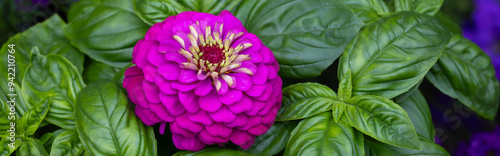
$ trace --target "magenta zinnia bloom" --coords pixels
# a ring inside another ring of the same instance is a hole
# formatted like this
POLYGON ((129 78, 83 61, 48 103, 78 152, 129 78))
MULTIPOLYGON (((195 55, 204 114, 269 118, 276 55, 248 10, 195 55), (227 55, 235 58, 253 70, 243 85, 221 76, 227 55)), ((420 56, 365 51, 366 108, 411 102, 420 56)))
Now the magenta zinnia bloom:
POLYGON ((163 134, 166 123, 169 122, 174 144, 178 149, 195 151, 200 150, 206 145, 217 144, 223 144, 230 141, 247 150, 255 141, 255 136, 264 134, 273 124, 278 111, 281 106, 282 93, 281 89, 282 83, 281 79, 277 74, 279 66, 272 52, 261 41, 256 35, 247 32, 239 20, 227 11, 222 11, 219 16, 191 11, 181 13, 176 16, 170 16, 164 22, 154 24, 147 33, 144 39, 139 41, 134 48, 132 62, 137 65, 126 69, 123 85, 126 89, 132 102, 136 104, 135 114, 147 125, 161 123, 160 133, 163 134))

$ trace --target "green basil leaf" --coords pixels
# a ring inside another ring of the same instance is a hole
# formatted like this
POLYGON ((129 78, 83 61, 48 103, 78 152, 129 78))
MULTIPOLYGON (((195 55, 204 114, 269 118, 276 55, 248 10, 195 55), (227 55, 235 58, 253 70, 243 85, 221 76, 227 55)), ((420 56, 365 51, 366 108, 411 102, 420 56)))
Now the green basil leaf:
MULTIPOLYGON (((1 59, 0 57, 0 71, 8 72, 8 62, 9 60, 8 53, 16 58, 10 57, 10 58, 15 61, 15 66, 11 66, 10 68, 15 68, 15 86, 12 90, 16 92, 11 92, 8 85, 0 85, 0 99, 7 99, 6 94, 17 93, 16 102, 16 111, 20 116, 30 108, 27 106, 35 104, 35 103, 24 102, 23 96, 21 92, 21 83, 27 68, 30 62, 30 55, 33 46, 37 46, 43 55, 54 54, 60 55, 68 59, 77 68, 79 73, 83 72, 84 55, 71 45, 68 39, 64 35, 62 28, 66 26, 63 20, 56 14, 55 14, 44 21, 35 25, 23 32, 15 35, 8 40, 2 47, 0 50, 1 59), (9 45, 14 45, 15 54, 9 53, 9 45)), ((0 82, 9 82, 7 74, 0 76, 0 82)))
POLYGON ((76 129, 85 148, 91 155, 157 155, 157 146, 153 128, 145 125, 142 122, 134 113, 128 105, 129 104, 128 97, 125 93, 122 87, 114 82, 107 80, 101 80, 90 84, 78 94, 78 100, 75 107, 76 123, 76 129))
POLYGON ((276 120, 279 121, 294 120, 306 118, 310 117, 323 112, 331 110, 333 105, 334 101, 338 101, 337 96, 333 90, 326 86, 320 84, 314 83, 300 83, 298 84, 292 85, 283 89, 283 95, 282 106, 277 115, 276 120))
POLYGON ((11 123, 13 124, 17 123, 16 121, 19 117, 14 111, 13 113, 15 114, 12 114, 10 110, 11 106, 6 102, 2 99, 0 99, 0 137, 5 135, 9 133, 7 130, 9 130, 11 127, 11 123))
POLYGON ((439 21, 432 17, 411 12, 401 12, 378 20, 367 25, 350 43, 346 48, 339 64, 339 68, 338 73, 340 78, 346 71, 350 69, 352 73, 353 95, 361 95, 366 94, 383 96, 389 98, 393 98, 398 95, 407 91, 421 80, 438 59, 450 38, 449 34, 439 22, 439 21))
POLYGON ((42 143, 37 139, 29 137, 26 141, 23 141, 16 153, 16 155, 25 156, 31 155, 40 156, 48 156, 48 154, 45 150, 42 143))
POLYGON ((338 93, 338 97, 340 101, 346 101, 350 99, 352 95, 352 81, 351 72, 349 69, 344 75, 339 84, 338 93))
POLYGON ((40 140, 42 144, 45 144, 53 135, 53 133, 49 132, 44 134, 38 139, 40 140))
POLYGON ((363 23, 357 17, 349 8, 337 0, 324 1, 322 0, 271 0, 267 1, 244 1, 233 11, 236 17, 241 20, 248 31, 257 35, 268 48, 272 50, 280 65, 280 75, 284 77, 299 78, 305 78, 318 76, 338 58, 347 44, 359 30, 363 23))
POLYGON ((102 79, 106 79, 109 80, 113 78, 113 77, 117 72, 115 68, 106 64, 95 61, 91 61, 85 68, 85 69, 82 76, 84 82, 88 84, 89 83, 95 82, 102 79))
POLYGON ((460 25, 449 16, 444 13, 440 11, 434 16, 438 19, 439 19, 442 24, 453 34, 457 34, 461 35, 462 34, 462 30, 460 25))
POLYGON ((127 68, 128 68, 135 65, 136 64, 130 63, 128 65, 122 68, 115 74, 111 80, 116 81, 114 82, 119 82, 121 84, 123 83, 123 79, 125 78, 124 74, 127 68))
POLYGON ((278 153, 285 148, 293 130, 294 130, 297 125, 297 121, 289 121, 279 122, 279 121, 274 123, 268 131, 264 134, 256 137, 254 144, 248 149, 244 151, 246 152, 258 155, 267 156, 274 155, 278 153))
POLYGON ((71 129, 64 132, 55 138, 54 142, 53 142, 50 155, 52 156, 71 155, 81 155, 84 151, 83 145, 79 138, 77 131, 75 129, 71 129))
POLYGON ((385 15, 389 14, 389 10, 383 0, 341 0, 344 4, 348 6, 360 19, 366 23, 375 20, 384 15, 385 15))
POLYGON ((383 97, 370 95, 366 95, 362 96, 356 96, 351 98, 347 103, 345 112, 341 119, 348 124, 367 135, 368 135, 378 140, 389 144, 416 149, 420 149, 420 145, 418 141, 418 137, 412 124, 412 123, 404 109, 390 100, 383 97))
POLYGON ((56 138, 63 132, 68 131, 65 129, 59 129, 57 130, 53 132, 52 131, 52 135, 47 141, 43 142, 42 142, 44 147, 48 154, 49 152, 50 154, 55 138, 56 138))
POLYGON ((19 132, 21 136, 25 136, 25 137, 33 135, 38 128, 39 124, 43 121, 48 112, 51 102, 51 97, 46 97, 46 98, 42 100, 37 104, 32 107, 27 111, 25 113, 19 121, 18 124, 17 128, 19 128, 19 132))
POLYGON ((183 12, 188 11, 188 9, 183 6, 176 1, 172 0, 164 1, 166 0, 134 0, 134 9, 138 16, 146 23, 150 25, 164 21, 167 17, 183 12))
POLYGON ((241 0, 177 0, 179 4, 181 4, 189 10, 194 11, 203 12, 213 14, 218 14, 223 10, 231 10, 240 3, 241 0))
POLYGON ((495 116, 499 107, 500 90, 499 83, 495 76, 495 70, 491 63, 490 57, 472 42, 459 35, 454 35, 452 39, 447 46, 443 54, 427 75, 427 79, 437 88, 442 92, 451 97, 456 98, 483 117, 492 120, 495 116))
POLYGON ((110 0, 103 1, 99 0, 82 0, 73 4, 68 13, 69 24, 64 30, 65 34, 78 49, 93 59, 115 67, 122 67, 126 65, 131 61, 133 48, 137 41, 143 38, 150 26, 146 24, 135 14, 132 1, 110 0))
POLYGON ((72 65, 70 61, 58 55, 54 55, 50 54, 46 56, 34 53, 30 65, 27 69, 23 81, 23 86, 22 91, 28 105, 38 103, 47 97, 51 96, 51 107, 45 120, 58 126, 67 129, 73 129, 75 124, 73 112, 77 94, 85 85, 77 69, 72 65))
POLYGON ((367 155, 372 156, 391 156, 414 155, 422 155, 445 156, 449 156, 450 154, 443 148, 439 145, 435 143, 432 141, 424 140, 420 140, 421 146, 422 144, 422 149, 420 150, 406 148, 402 147, 398 147, 383 143, 373 139, 369 137, 365 137, 365 151, 367 155))
POLYGON ((345 110, 348 104, 345 103, 341 101, 335 101, 332 108, 332 115, 335 122, 341 121, 340 120, 341 118, 343 113, 345 110))
POLYGON ((418 13, 426 14, 432 16, 436 14, 440 9, 442 4, 443 4, 444 0, 395 0, 395 8, 397 12, 404 11, 414 11, 418 13))
POLYGON ((233 149, 221 148, 206 148, 196 152, 190 151, 181 151, 174 154, 173 156, 253 156, 253 154, 245 153, 245 152, 233 149))
POLYGON ((302 120, 292 132, 290 140, 288 142, 284 155, 352 155, 356 156, 360 155, 364 155, 363 134, 358 132, 343 122, 341 121, 337 123, 333 121, 329 112, 326 112, 321 114, 302 120))
POLYGON ((0 144, 0 156, 10 156, 21 144, 21 140, 20 138, 16 138, 15 143, 12 143, 11 139, 10 141, 10 137, 5 137, 7 136, 0 138, 1 139, 0 144))
POLYGON ((424 97, 420 91, 416 89, 416 91, 412 93, 408 98, 402 99, 398 96, 395 100, 407 113, 414 126, 416 131, 418 135, 422 136, 426 139, 430 141, 434 141, 434 137, 436 134, 432 120, 431 114, 429 108, 429 107, 424 97))

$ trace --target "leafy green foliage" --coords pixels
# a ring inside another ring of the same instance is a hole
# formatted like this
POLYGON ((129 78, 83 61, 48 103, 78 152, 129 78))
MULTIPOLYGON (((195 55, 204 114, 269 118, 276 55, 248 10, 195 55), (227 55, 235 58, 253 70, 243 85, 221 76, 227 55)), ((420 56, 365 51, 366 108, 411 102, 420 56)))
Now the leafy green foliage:
POLYGON ((10 145, 12 143, 10 139, 11 138, 6 137, 2 137, 0 141, 0 156, 10 156, 21 144, 20 138, 16 138, 17 141, 15 143, 12 148, 10 145))
POLYGON ((493 119, 497 112, 499 104, 500 92, 499 83, 494 74, 495 73, 494 68, 491 64, 491 59, 476 45, 470 41, 459 35, 454 35, 450 42, 448 44, 443 54, 427 75, 427 79, 442 92, 451 97, 456 98, 483 117, 489 119, 493 119))
POLYGON ((131 61, 133 48, 137 41, 143 38, 149 26, 142 21, 134 12, 133 2, 129 0, 125 1, 119 0, 108 0, 104 1, 98 0, 82 0, 75 3, 68 12, 68 18, 69 24, 64 30, 64 32, 71 42, 74 45, 81 51, 93 59, 115 67, 122 67, 126 65, 131 61))
POLYGON ((235 6, 239 4, 241 0, 177 0, 179 4, 183 5, 185 7, 189 10, 193 11, 204 12, 212 14, 217 14, 221 12, 219 11, 226 10, 232 10, 235 6))
POLYGON ((398 95, 407 91, 421 80, 441 55, 444 48, 449 40, 450 36, 446 30, 435 18, 411 12, 403 12, 382 18, 374 22, 369 24, 349 43, 340 61, 338 70, 339 78, 350 69, 352 72, 353 95, 361 95, 366 94, 383 96, 389 98, 393 98, 398 95))
POLYGON ((306 118, 319 114, 323 112, 331 110, 334 101, 337 101, 337 96, 334 91, 326 86, 320 84, 312 83, 302 83, 296 84, 283 89, 283 93, 282 108, 278 112, 276 119, 277 121, 294 120, 306 118))
POLYGON ((30 104, 38 103, 44 99, 50 96, 51 107, 46 118, 47 121, 63 128, 69 129, 74 128, 74 116, 73 112, 77 94, 85 85, 77 69, 72 65, 70 61, 58 55, 50 54, 46 56, 39 55, 35 49, 31 59, 31 63, 26 70, 25 76, 23 80, 23 85, 22 92, 25 96, 25 99, 29 107, 33 107, 30 104))
POLYGON ((338 97, 340 101, 346 101, 350 99, 352 95, 352 84, 351 71, 349 70, 345 73, 343 78, 341 80, 339 84, 338 93, 338 97))
POLYGON ((345 122, 363 133, 383 142, 394 145, 399 146, 417 149, 421 147, 418 141, 418 137, 412 124, 406 112, 400 106, 385 98, 378 96, 367 95, 363 96, 356 96, 350 99, 346 104, 345 112, 341 119, 345 122))
POLYGON ((339 0, 341 1, 351 9, 360 19, 366 23, 377 19, 384 15, 385 15, 389 14, 389 10, 383 0, 339 0))
POLYGON ((27 140, 22 142, 22 143, 17 151, 16 155, 29 155, 44 156, 48 156, 48 154, 44 148, 42 142, 41 144, 40 140, 33 138, 28 138, 27 140))
POLYGON ((234 155, 241 156, 252 156, 253 154, 246 153, 241 151, 232 149, 224 148, 206 148, 196 152, 190 151, 181 151, 174 154, 173 156, 230 156, 234 155))
POLYGON ((84 151, 83 145, 79 138, 77 131, 75 129, 71 129, 64 132, 57 136, 54 141, 52 145, 52 149, 50 153, 51 156, 72 155, 81 155, 84 151))
POLYGON ((83 81, 88 84, 89 83, 95 82, 102 79, 106 79, 109 80, 113 78, 117 72, 115 68, 106 64, 95 61, 91 61, 85 68, 85 69, 82 75, 83 81))
MULTIPOLYGON (((10 66, 15 70, 15 79, 14 83, 15 85, 14 89, 18 95, 16 98, 16 112, 21 115, 30 108, 27 106, 35 104, 35 103, 24 102, 23 95, 21 92, 21 86, 22 80, 30 63, 30 56, 33 45, 39 47, 41 55, 55 54, 63 56, 71 62, 77 69, 80 74, 83 70, 84 57, 78 50, 71 45, 68 39, 66 39, 63 33, 62 28, 66 26, 63 20, 57 15, 53 15, 45 21, 35 25, 23 32, 15 35, 8 40, 2 47, 0 50, 1 59, 0 57, 0 71, 5 72, 4 75, 0 76, 0 82, 6 83, 10 81, 7 79, 8 63, 9 58, 15 61, 15 67, 10 66), (9 45, 15 45, 13 54, 9 52, 9 45), (8 54, 12 55, 14 57, 8 57, 8 54)), ((9 90, 9 85, 0 85, 0 99, 7 99, 6 94, 14 93, 9 90)))
POLYGON ((18 119, 18 116, 16 115, 12 116, 10 113, 10 105, 2 99, 0 99, 0 136, 7 134, 7 130, 11 127, 10 124, 18 119))
POLYGON ((19 132, 22 136, 26 137, 27 136, 33 135, 38 128, 39 125, 43 120, 47 114, 48 111, 50 106, 51 101, 51 97, 48 97, 41 101, 37 104, 32 107, 27 111, 25 113, 22 117, 18 123, 19 132))
POLYGON ((128 99, 122 87, 112 81, 106 80, 102 80, 90 84, 78 94, 78 101, 75 107, 76 125, 76 129, 83 144, 87 152, 93 155, 156 155, 156 141, 152 127, 145 126, 135 115, 128 105, 128 99))
POLYGON ((444 0, 395 0, 395 8, 397 12, 402 11, 416 11, 414 12, 430 15, 432 16, 436 14, 440 9, 442 4, 443 4, 444 0))
POLYGON ((134 9, 137 15, 146 23, 150 25, 164 21, 167 17, 186 11, 188 11, 188 9, 176 1, 172 0, 167 1, 163 0, 134 0, 134 9))
POLYGON ((398 147, 383 143, 368 137, 365 137, 365 149, 366 155, 375 156, 389 156, 412 155, 426 155, 445 156, 449 156, 450 154, 444 149, 439 145, 433 142, 434 141, 424 140, 420 140, 421 146, 422 144, 422 148, 421 150, 405 148, 403 147, 398 147))
POLYGON ((414 126, 416 131, 418 135, 423 137, 429 141, 433 141, 436 134, 432 120, 431 114, 429 108, 425 99, 421 92, 419 90, 415 90, 410 96, 406 97, 399 97, 399 96, 395 99, 396 103, 400 105, 407 113, 414 126))
POLYGON ((274 0, 270 1, 244 1, 233 11, 236 17, 241 20, 248 31, 257 35, 268 48, 272 50, 280 65, 280 69, 279 74, 284 77, 295 78, 305 78, 314 77, 319 75, 339 57, 350 39, 359 31, 362 23, 350 9, 339 1, 335 0, 326 1, 322 0, 274 0))
POLYGON ((358 132, 343 122, 342 121, 337 123, 333 121, 329 112, 324 112, 326 113, 319 114, 313 117, 302 120, 293 131, 285 151, 285 155, 355 155, 364 155, 363 134, 358 132))
POLYGON ((258 155, 266 156, 267 155, 274 155, 278 153, 285 148, 293 130, 294 130, 297 125, 297 121, 287 121, 279 122, 279 121, 274 123, 268 131, 264 134, 256 137, 256 139, 253 146, 244 151, 246 152, 258 155))

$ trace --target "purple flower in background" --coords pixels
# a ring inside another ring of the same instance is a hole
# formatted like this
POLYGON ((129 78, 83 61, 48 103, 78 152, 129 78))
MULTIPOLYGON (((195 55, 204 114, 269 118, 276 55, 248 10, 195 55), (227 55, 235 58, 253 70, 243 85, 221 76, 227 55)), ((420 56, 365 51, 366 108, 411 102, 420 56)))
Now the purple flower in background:
POLYGON ((471 140, 469 143, 461 143, 458 149, 455 153, 456 156, 480 156, 493 155, 497 156, 500 155, 500 127, 497 127, 495 131, 494 132, 486 133, 480 133, 472 135, 471 140))
POLYGON ((159 133, 163 134, 166 123, 170 124, 173 142, 178 149, 196 151, 201 150, 206 145, 223 144, 229 141, 246 149, 253 145, 256 136, 264 134, 274 122, 278 111, 281 106, 282 92, 282 80, 277 74, 279 67, 277 61, 270 49, 266 47, 256 35, 247 32, 239 20, 227 10, 221 12, 218 16, 210 14, 191 11, 168 17, 165 21, 153 25, 146 34, 144 39, 139 41, 134 47, 132 62, 137 65, 126 69, 123 85, 126 89, 132 102, 136 104, 135 113, 146 125, 161 124, 159 133))
POLYGON ((466 24, 463 29, 463 35, 467 38, 474 42, 484 51, 491 57, 494 66, 496 71, 496 75, 497 79, 500 79, 500 2, 496 0, 474 0, 475 4, 475 9, 472 15, 471 22, 466 24))

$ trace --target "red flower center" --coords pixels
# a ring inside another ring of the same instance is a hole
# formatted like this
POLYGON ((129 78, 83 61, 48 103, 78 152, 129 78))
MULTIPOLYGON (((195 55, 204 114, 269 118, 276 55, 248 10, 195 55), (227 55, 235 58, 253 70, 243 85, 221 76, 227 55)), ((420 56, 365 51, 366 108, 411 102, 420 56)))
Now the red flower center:
POLYGON ((219 48, 219 45, 205 45, 207 46, 200 45, 200 52, 204 54, 201 57, 201 59, 209 61, 211 63, 217 64, 222 62, 222 61, 226 59, 225 54, 222 48, 219 48))

